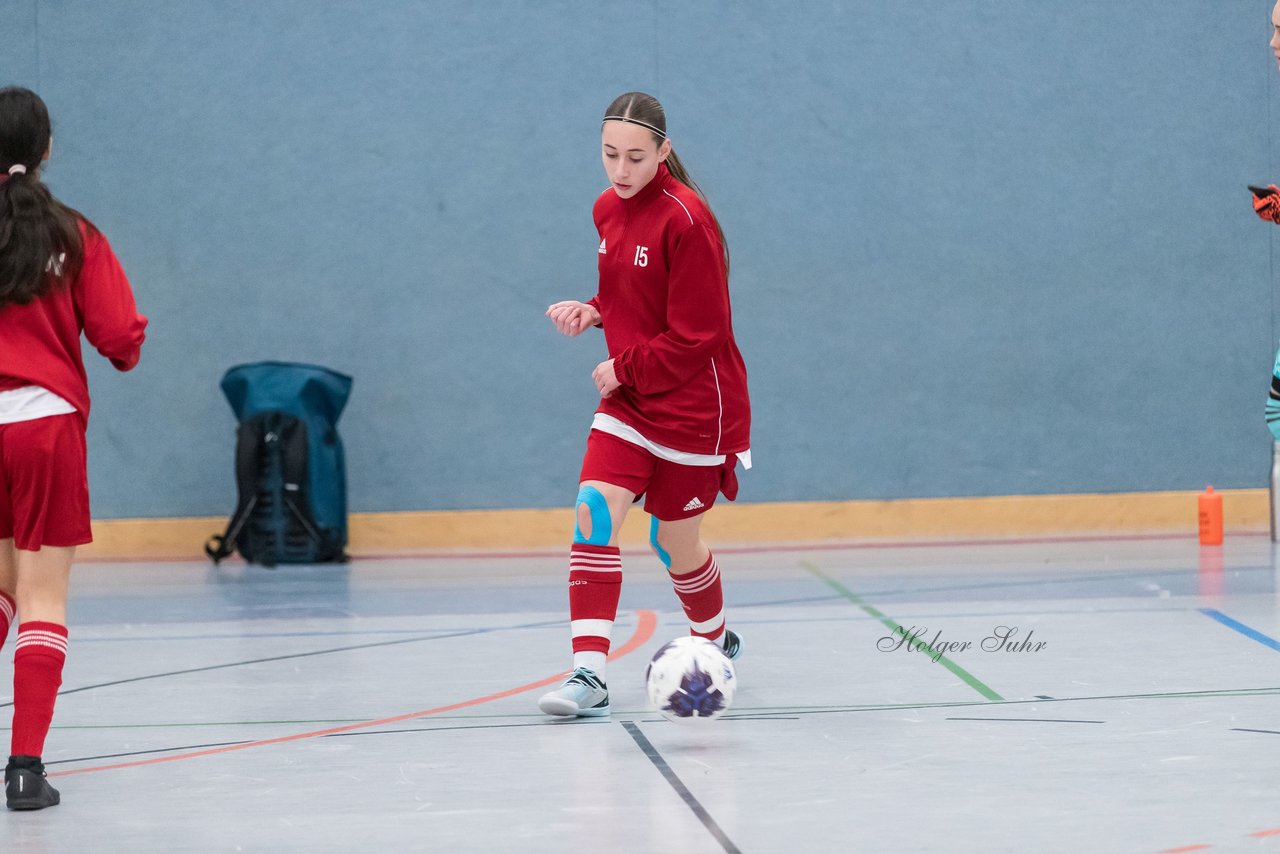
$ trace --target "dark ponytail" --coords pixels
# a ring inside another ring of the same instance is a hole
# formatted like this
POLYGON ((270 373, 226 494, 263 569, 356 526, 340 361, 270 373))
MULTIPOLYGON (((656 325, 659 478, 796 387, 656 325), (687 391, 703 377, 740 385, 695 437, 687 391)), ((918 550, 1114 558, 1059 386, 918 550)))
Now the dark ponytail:
POLYGON ((82 266, 84 251, 79 224, 82 216, 55 199, 40 178, 39 171, 51 139, 51 127, 46 105, 33 91, 17 87, 0 88, 0 310, 12 304, 26 304, 74 279, 82 266), (23 168, 9 172, 15 165, 23 168))
MULTIPOLYGON (((657 129, 651 136, 659 147, 666 138, 665 111, 655 97, 642 92, 629 92, 617 97, 606 110, 605 115, 631 119, 657 129)), ((672 148, 665 160, 669 171, 674 178, 694 191, 702 200, 716 227, 722 246, 726 275, 730 266, 729 250, 723 230, 704 193, 693 180, 672 148)))

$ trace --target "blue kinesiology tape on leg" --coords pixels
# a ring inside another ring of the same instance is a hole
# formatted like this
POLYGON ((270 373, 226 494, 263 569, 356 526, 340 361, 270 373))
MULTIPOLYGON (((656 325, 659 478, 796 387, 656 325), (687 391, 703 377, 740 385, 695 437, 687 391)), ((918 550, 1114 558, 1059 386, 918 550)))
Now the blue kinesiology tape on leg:
POLYGON ((575 522, 574 542, 600 546, 608 546, 612 535, 612 519, 607 502, 602 494, 592 486, 583 486, 577 496, 576 509, 584 505, 589 509, 591 524, 591 532, 589 537, 583 535, 580 524, 575 522))
POLYGON ((1275 440, 1280 442, 1280 400, 1273 398, 1269 398, 1265 408, 1265 417, 1267 425, 1275 440))
POLYGON ((1278 352, 1275 364, 1273 368, 1273 376, 1265 412, 1266 423, 1275 440, 1280 441, 1280 352, 1278 352))
POLYGON ((658 539, 658 532, 660 523, 658 517, 651 517, 650 534, 650 540, 651 546, 659 558, 669 571, 671 567, 671 560, 670 556, 661 546, 658 539))

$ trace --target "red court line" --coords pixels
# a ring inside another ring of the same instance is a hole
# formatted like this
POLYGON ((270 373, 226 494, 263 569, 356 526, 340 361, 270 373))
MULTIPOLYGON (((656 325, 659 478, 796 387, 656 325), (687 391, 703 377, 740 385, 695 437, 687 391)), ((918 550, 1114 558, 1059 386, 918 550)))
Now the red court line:
MULTIPOLYGON (((143 766, 213 755, 376 727, 467 708, 554 684, 565 678, 567 671, 507 690, 447 705, 377 720, 216 748, 188 752, 128 762, 49 772, 49 778, 143 766)), ((633 652, 651 639, 657 626, 656 612, 649 610, 639 610, 636 629, 628 640, 609 655, 609 660, 615 660, 633 652)))
MULTIPOLYGON (((952 548, 970 546, 999 546, 1102 542, 1127 542, 1195 540, 1198 533, 1157 533, 1050 535, 1035 537, 1009 537, 885 540, 773 543, 754 545, 726 545, 715 547, 716 554, 743 554, 926 548, 952 548)), ((441 550, 414 552, 355 554, 352 560, 375 561, 403 559, 444 560, 544 558, 562 556, 564 550, 551 548, 546 550, 523 550, 478 552, 441 550)), ((1251 530, 1226 531, 1228 537, 1269 536, 1268 532, 1251 530)))
MULTIPOLYGON (((1197 533, 1162 533, 1050 535, 1035 537, 992 537, 976 539, 955 538, 947 539, 925 539, 774 543, 755 545, 726 545, 715 548, 716 554, 743 554, 923 548, 952 548, 970 546, 995 546, 1085 543, 1195 540, 1197 533)), ((411 559, 416 560, 489 560, 564 557, 563 547, 549 547, 541 550, 478 551, 462 550, 432 550, 377 553, 357 553, 350 556, 352 561, 369 562, 411 559)), ((83 562, 92 564, 209 563, 208 559, 187 554, 168 557, 127 558, 117 557, 84 558, 83 562)), ((1247 529, 1225 531, 1227 538, 1269 536, 1268 531, 1247 529)), ((223 562, 228 565, 243 566, 244 562, 236 556, 223 562)))
MULTIPOLYGON (((1212 845, 1204 844, 1196 844, 1187 846, 1162 850, 1159 854, 1189 854, 1189 852, 1204 851, 1212 848, 1212 845)), ((1255 838, 1265 838, 1269 837, 1280 836, 1280 828, 1275 828, 1251 833, 1246 835, 1255 838)))

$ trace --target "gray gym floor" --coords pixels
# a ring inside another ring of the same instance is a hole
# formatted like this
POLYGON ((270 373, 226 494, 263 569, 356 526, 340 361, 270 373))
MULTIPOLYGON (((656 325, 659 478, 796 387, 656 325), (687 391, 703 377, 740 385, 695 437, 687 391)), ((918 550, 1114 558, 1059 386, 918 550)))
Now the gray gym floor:
MULTIPOLYGON (((645 708, 642 680, 647 660, 662 643, 687 631, 657 558, 637 549, 624 552, 626 578, 609 677, 612 718, 563 722, 541 716, 535 701, 569 664, 564 554, 447 554, 358 558, 346 566, 263 568, 234 563, 84 563, 74 573, 69 662, 45 758, 64 803, 44 812, 0 814, 2 848, 27 852, 174 851, 724 852, 1136 852, 1279 849, 1280 619, 1275 553, 1266 535, 1238 534, 1222 548, 1201 549, 1193 538, 1159 536, 719 549, 731 624, 745 639, 736 700, 726 718, 698 728, 669 723, 645 708), (903 632, 947 649, 942 657, 896 644, 903 632)), ((8 708, 12 634, 0 664, 0 701, 8 708)))

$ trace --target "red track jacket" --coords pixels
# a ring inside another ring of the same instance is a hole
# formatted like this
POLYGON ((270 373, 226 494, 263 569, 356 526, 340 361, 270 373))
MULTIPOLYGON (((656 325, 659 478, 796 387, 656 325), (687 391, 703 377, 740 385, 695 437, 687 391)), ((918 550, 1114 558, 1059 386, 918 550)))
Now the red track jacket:
POLYGON ((597 411, 620 419, 651 441, 681 451, 699 454, 734 454, 749 449, 750 408, 745 366, 733 337, 728 286, 720 239, 713 219, 697 193, 671 176, 664 162, 651 182, 631 199, 621 199, 610 187, 595 203, 593 213, 599 234, 599 292, 590 302, 600 312, 608 351, 621 387, 601 403, 597 411))
POLYGON ((139 360, 147 319, 138 313, 130 285, 106 238, 94 226, 81 221, 85 258, 79 277, 67 287, 58 287, 28 305, 10 305, 0 309, 0 390, 36 384, 69 401, 87 422, 90 405, 87 378, 81 355, 80 333, 120 371, 131 370, 139 360))

